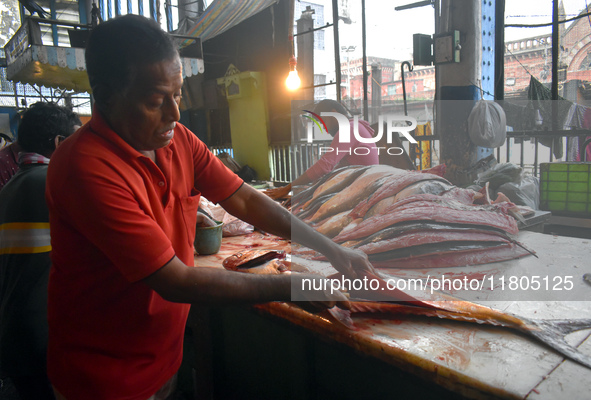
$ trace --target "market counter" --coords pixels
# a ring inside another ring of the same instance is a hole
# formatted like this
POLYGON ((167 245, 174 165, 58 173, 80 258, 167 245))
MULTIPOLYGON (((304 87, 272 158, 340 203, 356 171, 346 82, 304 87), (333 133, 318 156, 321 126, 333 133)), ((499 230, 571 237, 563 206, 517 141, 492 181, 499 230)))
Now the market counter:
MULTIPOLYGON (((505 328, 444 320, 435 318, 398 316, 381 319, 370 316, 352 316, 359 330, 351 330, 332 322, 324 315, 313 315, 286 303, 270 303, 248 308, 216 311, 211 333, 197 335, 196 346, 206 353, 212 349, 211 360, 201 358, 198 370, 203 371, 198 398, 210 398, 218 389, 206 386, 224 379, 236 382, 244 379, 245 385, 272 384, 269 380, 256 381, 258 377, 244 370, 261 368, 260 363, 271 363, 265 367, 268 378, 274 369, 290 367, 281 373, 293 376, 277 386, 285 393, 272 392, 267 397, 258 389, 252 389, 262 398, 315 398, 319 396, 338 396, 342 398, 374 398, 385 395, 395 397, 405 393, 414 398, 490 398, 527 399, 586 398, 591 390, 591 369, 568 360, 530 338, 505 328), (261 352, 287 351, 284 356, 269 357, 261 352), (254 356, 242 352, 249 348, 260 349, 254 356), (284 333, 267 336, 264 332, 278 330, 284 333), (251 358, 241 369, 238 365, 246 358, 251 358), (217 364, 218 372, 206 372, 209 367, 215 369, 217 364), (281 358, 282 367, 277 367, 277 357, 281 358)), ((560 270, 560 276, 573 276, 573 301, 521 301, 513 295, 506 301, 487 302, 486 305, 521 316, 540 319, 591 318, 591 303, 582 300, 591 299, 591 288, 581 277, 591 271, 591 265, 588 261, 589 241, 522 231, 517 239, 538 253, 539 259, 530 256, 523 259, 472 267, 449 268, 442 272, 451 276, 462 274, 473 276, 493 275, 501 271, 516 276, 542 275, 551 270, 560 270)), ((219 267, 224 258, 245 248, 259 247, 289 250, 289 244, 271 236, 255 233, 250 235, 224 239, 220 253, 212 256, 195 256, 196 266, 219 267)), ((590 330, 585 330, 568 335, 567 341, 591 356, 590 330)), ((196 307, 189 325, 196 321, 203 327, 204 318, 211 322, 210 310, 196 307)), ((425 277, 430 271, 409 270, 396 272, 398 276, 425 277)), ((243 392, 240 398, 252 398, 247 393, 243 392)))

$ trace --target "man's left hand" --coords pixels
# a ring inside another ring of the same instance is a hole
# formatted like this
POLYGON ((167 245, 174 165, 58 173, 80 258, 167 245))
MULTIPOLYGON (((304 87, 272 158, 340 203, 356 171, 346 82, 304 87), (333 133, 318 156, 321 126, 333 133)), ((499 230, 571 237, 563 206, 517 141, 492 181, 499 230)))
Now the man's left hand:
POLYGON ((291 184, 281 187, 272 189, 268 189, 262 192, 271 198, 275 200, 287 198, 288 197, 291 190, 291 184))

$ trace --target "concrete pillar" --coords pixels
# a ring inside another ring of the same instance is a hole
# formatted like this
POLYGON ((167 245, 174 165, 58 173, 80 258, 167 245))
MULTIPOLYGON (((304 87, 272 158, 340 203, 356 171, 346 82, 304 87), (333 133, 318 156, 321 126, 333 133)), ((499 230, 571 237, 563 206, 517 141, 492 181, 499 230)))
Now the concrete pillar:
POLYGON ((459 63, 442 64, 438 66, 438 74, 439 80, 437 84, 441 99, 437 103, 437 131, 441 137, 441 161, 446 164, 447 168, 446 178, 456 185, 464 185, 472 183, 475 177, 470 175, 470 167, 474 165, 478 159, 477 146, 470 141, 468 130, 468 117, 474 104, 480 97, 479 83, 481 79, 481 44, 482 40, 481 21, 481 7, 482 1, 468 0, 441 0, 441 14, 438 21, 439 33, 446 33, 456 30, 460 32, 460 40, 461 50, 459 63))
MULTIPOLYGON (((314 22, 312 15, 316 12, 308 5, 297 21, 297 69, 301 82, 301 87, 309 87, 314 85, 314 34, 312 31, 314 22), (309 31, 309 33, 303 33, 309 31)), ((310 89, 303 89, 298 92, 298 99, 305 100, 314 100, 314 88, 310 89)))

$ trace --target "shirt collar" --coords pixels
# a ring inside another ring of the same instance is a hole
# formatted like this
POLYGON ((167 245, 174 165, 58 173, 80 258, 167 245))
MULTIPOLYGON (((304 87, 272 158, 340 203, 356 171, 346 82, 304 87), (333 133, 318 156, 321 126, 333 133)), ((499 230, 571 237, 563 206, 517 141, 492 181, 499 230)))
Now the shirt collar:
MULTIPOLYGON (((92 117, 89 123, 89 127, 92 132, 98 136, 112 143, 117 147, 125 152, 130 156, 136 158, 147 158, 147 157, 135 149, 124 140, 114 131, 112 129, 103 115, 96 105, 94 105, 92 113, 92 117)), ((169 144, 165 148, 170 147, 175 138, 173 138, 169 144)), ((162 149, 156 149, 157 154, 162 149)))
POLYGON ((38 153, 30 152, 19 152, 18 157, 18 165, 41 164, 49 164, 50 159, 38 153))

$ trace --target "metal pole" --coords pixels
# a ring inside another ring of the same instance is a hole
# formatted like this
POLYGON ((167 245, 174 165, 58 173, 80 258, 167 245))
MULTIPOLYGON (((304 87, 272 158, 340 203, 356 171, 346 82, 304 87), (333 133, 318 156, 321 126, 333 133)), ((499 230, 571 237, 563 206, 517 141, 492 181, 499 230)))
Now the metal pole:
POLYGON ((364 99, 363 106, 363 116, 366 121, 369 121, 368 116, 368 78, 367 67, 366 44, 366 25, 365 4, 365 0, 362 0, 361 4, 362 10, 362 51, 363 87, 364 91, 363 98, 364 99))
POLYGON ((404 61, 401 65, 401 78, 402 82, 403 94, 404 112, 405 116, 408 116, 407 107, 407 100, 405 82, 404 70, 405 64, 408 68, 409 72, 413 70, 413 66, 408 61, 404 61))
POLYGON ((422 1, 406 5, 400 6, 395 7, 395 10, 398 11, 402 10, 411 9, 434 4, 434 0, 424 0, 426 1, 422 1))
POLYGON ((552 103, 552 130, 555 131, 558 129, 558 124, 557 115, 558 111, 555 102, 558 98, 558 90, 559 78, 558 74, 559 60, 559 20, 559 0, 553 0, 552 27, 552 103))
POLYGON ((170 0, 165 0, 165 11, 166 19, 167 31, 169 32, 173 31, 172 7, 170 0))
POLYGON ((504 73, 504 61, 505 49, 504 30, 505 6, 506 0, 496 0, 495 6, 496 8, 495 48, 495 89, 494 94, 496 100, 500 101, 504 100, 504 84, 505 80, 504 73))
MULTIPOLYGON (((441 131, 439 121, 439 112, 441 108, 441 101, 440 78, 439 65, 434 64, 435 76, 435 92, 433 109, 434 121, 434 125, 433 134, 440 135, 441 131)), ((440 10, 440 0, 436 0, 434 4, 434 25, 436 34, 440 33, 440 20, 439 16, 440 10)))
MULTIPOLYGON (((59 46, 59 39, 56 25, 52 25, 51 27, 53 43, 53 46, 59 46)), ((51 19, 55 19, 57 18, 56 5, 56 1, 54 0, 50 0, 49 5, 50 3, 50 13, 51 19)))
POLYGON ((335 69, 336 91, 336 100, 340 102, 341 100, 341 68, 340 53, 339 34, 338 23, 339 19, 338 12, 338 0, 332 0, 333 17, 334 41, 335 63, 335 69))

